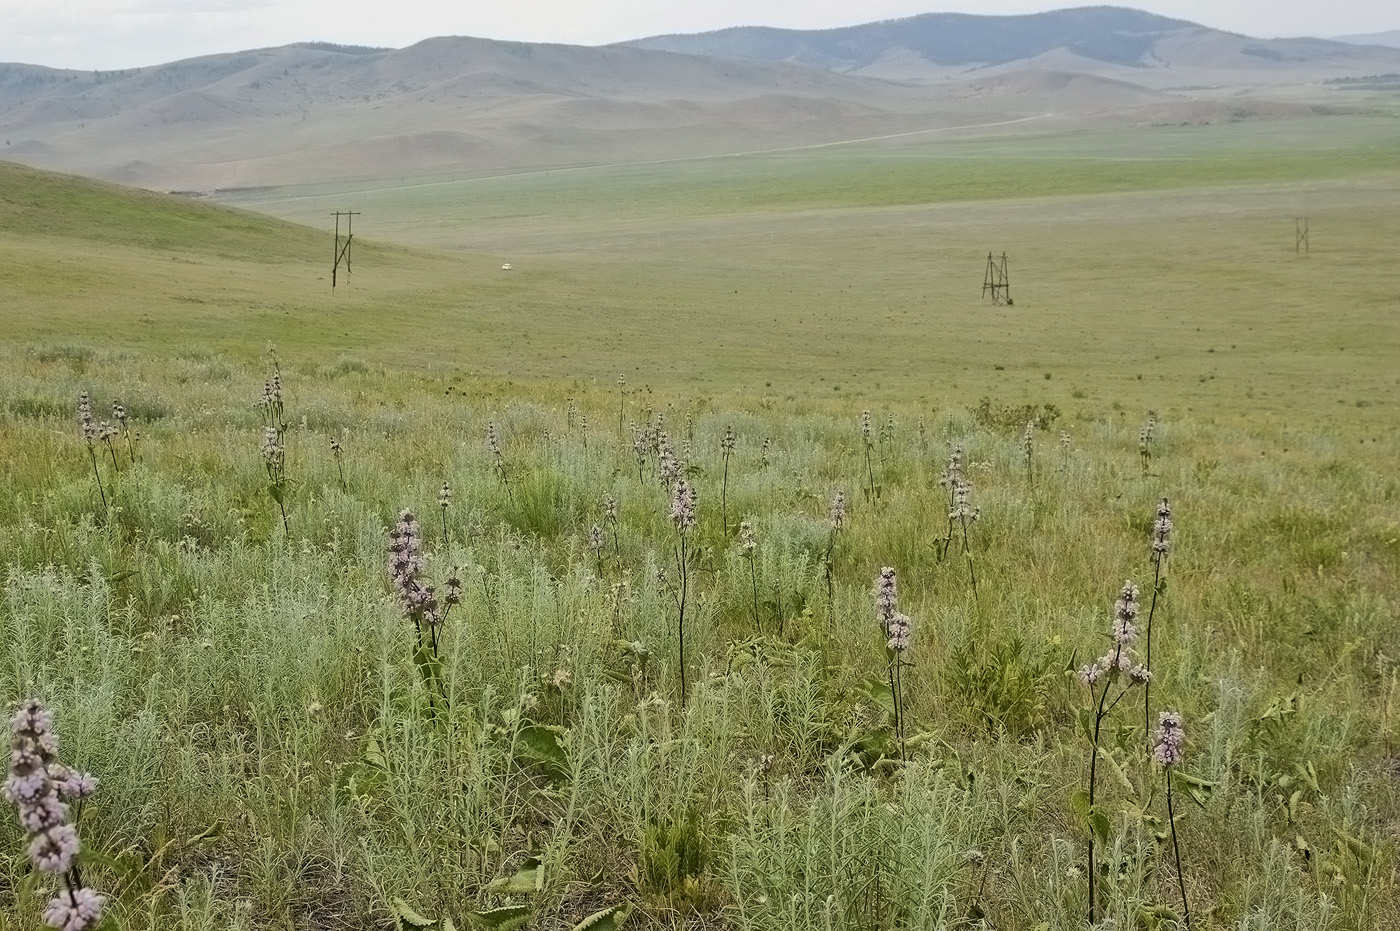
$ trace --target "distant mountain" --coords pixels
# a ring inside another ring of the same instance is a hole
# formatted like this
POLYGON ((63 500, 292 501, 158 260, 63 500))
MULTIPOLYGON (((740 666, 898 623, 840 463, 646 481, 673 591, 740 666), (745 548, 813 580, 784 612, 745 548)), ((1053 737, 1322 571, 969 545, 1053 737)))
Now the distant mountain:
POLYGON ((1333 37, 1336 41, 1359 45, 1374 45, 1400 48, 1400 29, 1392 30, 1374 33, 1339 36, 1333 37))
POLYGON ((697 34, 656 36, 622 43, 631 47, 744 61, 793 62, 843 73, 933 79, 946 79, 950 69, 988 68, 1050 59, 1080 63, 1081 69, 1110 73, 1127 69, 1146 71, 1186 66, 1226 70, 1264 71, 1323 65, 1336 68, 1362 56, 1349 44, 1311 39, 1261 40, 1122 7, 1095 6, 1016 16, 986 16, 950 13, 931 13, 906 18, 824 30, 792 30, 761 27, 738 27, 697 34))
POLYGON ((812 32, 741 27, 697 36, 670 36, 596 48, 454 37, 432 38, 400 50, 308 43, 191 59, 142 69, 98 72, 0 64, 0 159, 159 189, 196 191, 275 184, 460 175, 752 152, 1019 124, 1066 126, 1087 120, 1184 122, 1308 115, 1317 104, 1352 106, 1357 95, 1341 98, 1328 80, 1400 72, 1400 50, 1316 40, 1257 40, 1119 7, 1093 7, 1011 18, 944 14, 812 32))
POLYGON ((897 51, 912 52, 932 63, 957 66, 1001 64, 1064 49, 1082 57, 1126 65, 1137 64, 1160 36, 1166 33, 1201 27, 1189 22, 1118 7, 1087 7, 1020 16, 989 16, 953 13, 931 13, 905 18, 823 30, 795 30, 760 27, 736 27, 698 34, 657 36, 621 43, 631 47, 751 61, 791 61, 837 71, 860 71, 897 51))

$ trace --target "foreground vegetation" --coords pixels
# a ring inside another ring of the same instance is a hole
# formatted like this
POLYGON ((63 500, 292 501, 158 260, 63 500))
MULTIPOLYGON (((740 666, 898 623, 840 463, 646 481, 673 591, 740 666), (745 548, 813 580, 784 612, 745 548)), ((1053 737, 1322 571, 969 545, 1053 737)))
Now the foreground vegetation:
MULTIPOLYGON (((1247 431, 1164 415, 1142 454, 1140 417, 988 403, 938 409, 891 405, 872 411, 868 435, 855 406, 725 404, 620 385, 581 394, 505 392, 475 381, 282 359, 284 479, 268 470, 260 395, 271 368, 200 354, 159 360, 59 347, 6 357, 3 412, 4 694, 42 697, 55 711, 66 760, 103 780, 80 816, 84 843, 116 859, 89 863, 87 881, 110 892, 123 928, 377 928, 415 920, 560 929, 617 906, 639 927, 1083 927, 1088 910, 1086 845, 1097 837, 1101 912, 1122 927, 1166 927, 1183 917, 1163 802, 1163 770, 1151 763, 1138 692, 1103 721, 1094 808, 1084 807, 1092 755, 1082 717, 1093 697, 1073 672, 1102 653, 1124 578, 1153 593, 1152 524, 1159 498, 1169 497, 1176 525, 1154 619, 1152 705, 1181 711, 1187 737, 1174 809, 1193 928, 1374 928, 1395 904, 1395 610, 1400 553, 1394 437, 1361 444, 1323 429, 1247 431), (430 656, 390 594, 387 532, 403 507, 418 513, 426 579, 445 597, 449 575, 461 580, 430 656), (685 655, 679 655, 677 531, 654 446, 633 444, 645 424, 663 428, 698 500, 686 543, 685 655), (72 409, 85 389, 99 418, 119 398, 138 438, 88 453, 72 409), (872 585, 884 565, 898 569, 899 610, 913 619, 911 648, 895 657, 876 619, 872 585), (939 477, 958 444, 977 509, 965 554, 939 477), (838 490, 849 504, 841 530, 833 532, 829 507, 838 490), (1034 420, 1028 468, 1022 428, 1034 420)), ((39 906, 16 823, 3 824, 5 920, 26 927, 39 906)))
MULTIPOLYGON (((62 788, 85 850, 75 861, 25 855, 37 822, 0 819, 0 927, 26 927, 104 897, 118 928, 263 929, 689 927, 746 929, 1077 928, 1346 929, 1383 926, 1397 903, 1397 608, 1400 556, 1396 271, 1384 252, 1398 228, 1392 121, 1376 116, 1259 127, 1171 128, 1039 139, 1037 160, 998 139, 931 150, 915 147, 505 179, 453 188, 366 192, 365 219, 418 248, 363 243, 349 288, 327 289, 328 237, 257 216, 0 165, 0 549, 0 694, 42 700, 54 714, 62 788), (1012 253, 1014 308, 977 303, 987 249, 1012 253), (1296 215, 1312 217, 1311 252, 1293 251, 1296 215), (1297 153, 1264 153, 1296 133, 1297 153), (1160 540, 1163 498, 1175 524, 1160 540)), ((314 196, 263 205, 292 217, 325 213, 314 196)), ((40 747, 45 717, 29 706, 18 739, 40 747)))

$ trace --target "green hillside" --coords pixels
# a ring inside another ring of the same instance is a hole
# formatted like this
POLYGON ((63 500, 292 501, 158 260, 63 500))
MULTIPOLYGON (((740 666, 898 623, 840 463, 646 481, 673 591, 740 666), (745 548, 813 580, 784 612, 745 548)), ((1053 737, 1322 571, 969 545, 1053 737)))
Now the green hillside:
POLYGON ((0 162, 0 233, 30 237, 58 237, 85 242, 121 245, 144 249, 260 260, 318 260, 327 253, 323 237, 304 227, 277 221, 256 214, 203 203, 176 195, 162 194, 0 162))

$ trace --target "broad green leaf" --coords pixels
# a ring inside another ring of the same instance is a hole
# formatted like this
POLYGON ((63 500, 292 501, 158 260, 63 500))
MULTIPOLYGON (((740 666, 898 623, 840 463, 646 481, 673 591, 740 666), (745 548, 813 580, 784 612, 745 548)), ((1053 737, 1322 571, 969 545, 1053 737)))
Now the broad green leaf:
POLYGON ((1205 808, 1208 804, 1218 783, 1191 775, 1172 767, 1170 776, 1179 787, 1185 789, 1198 806, 1205 808))
POLYGON ((1087 822, 1092 809, 1087 790, 1083 789, 1078 789, 1070 797, 1070 806, 1076 815, 1087 822))
POLYGON ((484 911, 471 913, 473 920, 481 927, 495 931, 512 931, 521 927, 528 922, 531 916, 530 905, 508 905, 484 911))
POLYGON ((1105 748, 1100 747, 1098 752, 1100 757, 1106 764, 1109 771, 1124 790, 1132 795, 1136 795, 1136 790, 1119 763, 1105 748))
POLYGON ((527 756, 562 775, 569 771, 569 762, 567 752, 560 741, 567 731, 559 726, 535 724, 521 727, 517 735, 517 748, 527 756))
POLYGON ((366 739, 365 746, 362 756, 362 761, 367 765, 387 770, 387 761, 378 739, 372 736, 366 739))
POLYGON ((225 826, 225 822, 221 819, 214 822, 202 832, 189 838, 186 842, 187 847, 195 844, 222 836, 225 826))
POLYGON ((572 929, 572 931, 618 931, 626 920, 631 910, 621 905, 614 905, 593 914, 585 918, 572 929))
POLYGON ((544 877, 541 862, 538 857, 531 856, 527 858, 513 876, 497 878, 486 886, 487 891, 506 894, 534 893, 542 890, 544 877))
POLYGON ((890 715, 894 715, 895 707, 893 694, 886 679, 876 676, 869 676, 858 683, 855 690, 878 705, 890 715))
POLYGON ((1094 738, 1093 729, 1093 723, 1094 713, 1092 709, 1088 708, 1080 708, 1078 711, 1078 720, 1081 731, 1087 740, 1092 743, 1094 738))
POLYGON ((85 866, 97 866, 109 870, 117 875, 121 884, 131 883, 140 876, 144 869, 142 862, 134 856, 128 853, 113 855, 105 853, 87 846, 81 846, 78 855, 78 862, 85 866))
POLYGON ((422 928, 429 928, 438 923, 434 920, 427 918, 416 911, 401 898, 395 897, 391 899, 391 906, 401 928, 409 929, 422 928))
POLYGON ((1092 810, 1089 816, 1089 824, 1092 832, 1099 842, 1106 845, 1109 837, 1110 825, 1108 818, 1103 812, 1096 810, 1092 810))
POLYGON ((1369 861, 1372 855, 1372 848, 1361 839, 1340 829, 1333 827, 1331 832, 1362 862, 1369 861))

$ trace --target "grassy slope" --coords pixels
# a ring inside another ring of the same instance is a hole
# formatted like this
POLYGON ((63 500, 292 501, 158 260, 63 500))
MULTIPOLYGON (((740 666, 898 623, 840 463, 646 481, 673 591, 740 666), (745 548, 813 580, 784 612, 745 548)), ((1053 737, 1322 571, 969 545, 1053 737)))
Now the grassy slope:
MULTIPOLYGON (((54 181, 58 199, 88 197, 96 237, 44 236, 16 211, 0 216, 2 327, 17 347, 0 358, 0 540, 5 553, 5 693, 36 690, 56 703, 66 752, 104 778, 82 828, 94 847, 153 849, 223 820, 224 834, 178 858, 178 889, 121 904, 128 919, 153 914, 177 930, 383 928, 395 894, 437 917, 505 903, 482 887, 533 851, 547 851, 545 892, 531 897, 541 926, 569 927, 605 904, 635 903, 637 926, 799 930, 834 905, 834 927, 933 926, 927 894, 1005 927, 1083 928, 1083 826, 1070 812, 1088 763, 1073 714, 1087 699, 1061 672, 1102 650, 1110 601, 1122 578, 1147 579, 1147 521, 1159 494, 1171 495, 1178 521, 1166 613, 1158 616, 1155 697, 1187 713, 1191 770, 1216 784, 1203 812, 1181 798, 1187 881, 1201 927, 1375 927, 1395 904, 1396 531, 1394 270, 1380 259, 1397 232, 1393 175, 1369 169, 1340 178, 1186 189, 888 207, 731 210, 683 219, 619 209, 557 217, 547 184, 518 191, 519 213, 425 232, 468 248, 464 256, 368 247, 351 290, 331 297, 323 280, 328 237, 253 219, 264 245, 239 247, 216 232, 231 214, 156 198, 201 219, 176 247, 118 221, 135 209, 125 193, 54 181), (385 602, 382 524, 405 503, 424 511, 435 582, 456 564, 472 573, 447 633, 454 719, 441 731, 412 712, 408 629, 385 602), (901 605, 919 624, 908 678, 915 726, 935 733, 906 775, 838 777, 826 762, 877 717, 853 685, 886 662, 870 619, 869 580, 886 563, 900 567, 901 605), (692 446, 702 512, 689 646, 695 692, 685 715, 650 700, 674 692, 675 615, 654 576, 674 544, 661 489, 639 480, 615 418, 642 420, 663 409, 675 443, 692 446), (266 370, 218 356, 258 356, 269 338, 281 349, 289 404, 290 542, 268 500, 253 403, 266 370), (103 517, 70 408, 82 389, 129 403, 142 434, 140 462, 101 471, 119 505, 103 517), (964 441, 982 515, 973 532, 980 596, 958 557, 937 558, 946 502, 933 484, 947 441, 964 441), (1071 448, 1037 433, 1037 482, 1028 485, 1015 431, 981 428, 963 411, 981 393, 1065 404, 1071 448), (535 720, 568 728, 572 778, 554 788, 502 732, 524 676, 535 720), (698 883, 666 880, 663 825, 693 805, 705 813, 697 842, 715 858, 698 883), (832 622, 819 565, 828 493, 846 489, 854 514, 836 555, 832 622), (622 500, 620 568, 604 567, 582 543, 606 493, 622 500), (982 258, 991 246, 1012 252, 1017 306, 996 311, 978 300, 982 258), (866 404, 896 423, 878 450, 879 503, 865 503, 858 412, 866 404), (757 597, 789 606, 787 637, 744 648, 757 597), (719 527, 719 435, 732 421, 740 441, 727 488, 730 530, 719 527), (1148 405, 1165 410, 1149 475, 1140 475, 1135 434, 1148 405), (426 363, 537 382, 530 390, 493 388, 423 368, 426 363), (751 516, 761 540, 755 576, 732 545, 732 521, 751 516), (1292 217, 1301 204, 1313 216, 1313 253, 1292 255, 1292 217), (631 680, 616 640, 648 644, 650 671, 631 680), (480 440, 490 417, 504 436, 507 487, 480 440), (383 747, 391 766, 347 789, 347 769, 383 747), (445 479, 455 491, 448 542, 440 542, 434 496, 445 479), (633 390, 621 415, 612 379, 625 367, 633 390), (992 715, 1034 735, 1001 740, 992 715), (589 428, 564 415, 566 392, 577 399, 589 428), (771 777, 747 762, 774 753, 771 777), (344 473, 327 441, 344 440, 344 473)), ((1100 782, 1114 835, 1142 844, 1151 875, 1117 877, 1111 901, 1120 927, 1137 920, 1136 901, 1175 903, 1174 875, 1116 779, 1100 782)), ((1118 751, 1130 777, 1155 785, 1129 732, 1118 751)), ((23 926, 42 905, 19 897, 2 917, 23 926)), ((0 881, 24 893, 22 858, 9 856, 0 881)), ((15 852, 21 839, 7 820, 0 847, 15 852)), ((1130 700, 1111 723, 1132 725, 1139 711, 1130 700)))
POLYGON ((305 221, 344 201, 365 210, 364 225, 392 239, 494 254, 517 270, 446 298, 472 348, 458 363, 470 371, 611 381, 619 371, 639 381, 705 393, 733 390, 809 397, 822 393, 915 397, 936 405, 986 393, 1073 403, 1076 393, 1137 408, 1174 405, 1247 414, 1330 413, 1341 403, 1394 410, 1398 388, 1387 363, 1400 353, 1400 332, 1386 309, 1397 284, 1385 247, 1397 235, 1394 120, 1339 118, 1261 125, 1181 127, 957 140, 552 173, 343 192, 293 190, 258 207, 305 221), (995 310, 979 299, 986 253, 993 249, 1010 254, 1016 308, 995 310), (1311 216, 1312 253, 1293 252, 1293 216, 1311 216))
POLYGON ((1363 425, 1392 416, 1400 391, 1388 363, 1400 355, 1400 330, 1387 310, 1398 283, 1385 246, 1398 235, 1394 121, 1351 117, 1290 123, 971 139, 556 173, 344 193, 296 192, 259 206, 321 228, 320 233, 178 199, 131 193, 12 168, 0 224, 10 261, 0 272, 11 338, 171 350, 192 347, 247 356, 266 343, 389 363, 423 363, 493 378, 611 383, 621 371, 636 383, 697 394, 754 393, 794 397, 914 398, 934 406, 964 403, 982 394, 1072 406, 1080 401, 1266 416, 1326 416, 1346 405, 1363 425), (360 235, 428 246, 415 252, 361 243, 352 288, 327 288, 328 212, 361 208, 360 235), (1015 308, 994 309, 979 297, 987 250, 1010 253, 1015 308), (1293 216, 1311 216, 1312 253, 1293 255, 1293 216))

